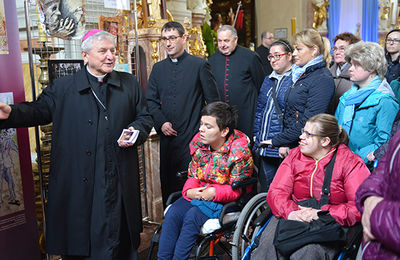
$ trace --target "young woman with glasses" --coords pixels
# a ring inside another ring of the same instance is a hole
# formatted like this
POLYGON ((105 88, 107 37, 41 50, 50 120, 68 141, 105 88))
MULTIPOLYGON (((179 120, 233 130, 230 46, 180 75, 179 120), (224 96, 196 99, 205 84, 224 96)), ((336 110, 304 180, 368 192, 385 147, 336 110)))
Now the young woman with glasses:
POLYGON ((258 175, 261 189, 261 193, 267 191, 269 184, 271 183, 277 169, 281 162, 278 152, 278 148, 259 147, 260 142, 272 138, 281 132, 282 128, 282 117, 284 110, 284 97, 286 92, 292 83, 290 75, 293 62, 293 47, 285 40, 277 40, 271 44, 270 51, 268 59, 274 71, 265 78, 260 90, 260 94, 258 98, 255 116, 254 129, 254 139, 255 143, 254 148, 260 157, 260 163, 258 175))

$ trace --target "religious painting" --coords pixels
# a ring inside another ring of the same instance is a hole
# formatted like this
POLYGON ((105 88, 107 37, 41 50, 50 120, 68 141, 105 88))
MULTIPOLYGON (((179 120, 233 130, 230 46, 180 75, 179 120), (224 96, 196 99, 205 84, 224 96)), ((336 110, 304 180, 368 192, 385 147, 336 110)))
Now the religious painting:
POLYGON ((250 43, 256 43, 255 34, 255 5, 254 0, 230 1, 232 0, 214 0, 210 6, 212 19, 211 24, 211 28, 216 32, 221 26, 226 24, 234 26, 237 31, 238 35, 238 44, 246 47, 250 47, 250 43))
POLYGON ((117 55, 120 49, 121 49, 122 37, 122 32, 123 20, 121 16, 109 17, 105 17, 101 15, 100 14, 99 21, 99 29, 106 31, 110 33, 116 37, 116 51, 117 55))
POLYGON ((9 53, 8 48, 8 42, 6 26, 6 22, 4 6, 4 0, 0 0, 0 54, 7 54, 9 53))
MULTIPOLYGON (((20 161, 19 154, 16 128, 11 128, 9 129, 4 129, 0 130, 0 217, 11 214, 18 211, 24 210, 23 191, 21 179, 20 161)), ((0 93, 0 101, 9 104, 13 104, 13 92, 7 92, 5 93, 0 93)))
POLYGON ((83 0, 37 0, 37 7, 39 12, 41 28, 50 36, 52 36, 68 40, 73 39, 80 39, 85 31, 84 16, 84 5, 83 0))
POLYGON ((74 74, 84 67, 84 61, 82 60, 48 60, 49 81, 50 85, 51 84, 53 83, 55 79, 65 76, 72 75, 74 74))

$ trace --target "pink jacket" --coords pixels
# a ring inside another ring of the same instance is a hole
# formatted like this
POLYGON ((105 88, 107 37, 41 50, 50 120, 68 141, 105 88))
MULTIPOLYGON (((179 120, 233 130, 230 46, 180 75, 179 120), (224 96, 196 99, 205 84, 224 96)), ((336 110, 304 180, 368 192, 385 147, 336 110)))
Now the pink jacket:
MULTIPOLYGON (((334 148, 324 157, 317 161, 307 156, 303 155, 298 147, 291 150, 288 157, 283 161, 279 168, 269 189, 267 197, 267 201, 274 215, 286 219, 291 212, 300 209, 296 202, 308 199, 314 197, 320 201, 326 167, 333 156, 334 148)), ((369 175, 369 171, 360 156, 356 155, 345 144, 341 144, 336 148, 338 149, 332 175, 330 195, 328 204, 321 207, 321 210, 328 210, 330 214, 338 222, 342 225, 352 226, 361 220, 361 215, 358 211, 355 204, 355 194, 359 186, 369 175)))
POLYGON ((236 129, 233 134, 229 137, 221 148, 216 151, 212 151, 205 145, 201 142, 199 133, 194 137, 190 144, 190 151, 192 156, 192 160, 189 165, 188 174, 188 178, 183 188, 182 195, 186 200, 191 201, 186 195, 187 190, 200 187, 213 187, 217 190, 213 201, 222 203, 226 203, 234 201, 240 196, 241 190, 232 190, 231 184, 248 178, 252 176, 253 162, 249 145, 249 140, 246 135, 236 129))

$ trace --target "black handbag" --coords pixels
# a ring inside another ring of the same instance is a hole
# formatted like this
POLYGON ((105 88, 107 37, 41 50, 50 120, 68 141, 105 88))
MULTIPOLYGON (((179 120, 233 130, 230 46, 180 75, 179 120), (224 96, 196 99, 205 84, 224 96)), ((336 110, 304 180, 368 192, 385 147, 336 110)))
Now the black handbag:
MULTIPOLYGON (((292 220, 280 219, 276 229, 276 231, 273 243, 275 247, 279 252, 281 254, 285 256, 289 256, 294 252, 304 246, 311 243, 321 243, 326 242, 345 243, 346 239, 346 229, 341 226, 329 213, 328 211, 320 211, 318 214, 318 219, 310 222, 310 223, 292 220)), ((333 167, 335 161, 337 149, 334 154, 326 169, 322 191, 321 199, 318 202, 314 197, 297 203, 299 205, 319 209, 324 205, 328 204, 333 167)))

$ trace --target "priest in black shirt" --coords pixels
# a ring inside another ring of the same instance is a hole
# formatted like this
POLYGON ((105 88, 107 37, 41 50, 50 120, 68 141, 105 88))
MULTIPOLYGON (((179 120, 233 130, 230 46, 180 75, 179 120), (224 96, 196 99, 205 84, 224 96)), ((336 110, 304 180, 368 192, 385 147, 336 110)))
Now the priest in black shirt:
POLYGON ((193 137, 198 131, 200 119, 200 112, 205 103, 211 103, 220 99, 217 91, 215 79, 210 69, 210 65, 203 59, 188 54, 185 50, 187 36, 183 27, 179 22, 168 22, 163 27, 161 31, 161 39, 168 54, 167 58, 155 64, 152 70, 146 92, 146 98, 148 103, 149 111, 153 118, 156 131, 160 136, 160 173, 163 202, 165 203, 168 197, 171 193, 182 189, 185 180, 180 180, 176 177, 176 173, 180 171, 186 171, 191 158, 189 150, 189 143, 193 137))
POLYGON ((245 133, 248 137, 252 139, 253 133, 253 126, 255 109, 259 90, 265 78, 265 73, 259 55, 248 49, 237 45, 238 36, 235 28, 229 25, 224 25, 217 31, 219 52, 211 56, 209 60, 213 74, 215 75, 217 86, 221 99, 237 109, 238 115, 238 122, 237 129, 245 133))
POLYGON ((270 51, 269 49, 271 45, 274 41, 274 35, 270 32, 266 32, 264 31, 261 35, 261 43, 259 47, 257 47, 255 51, 257 52, 261 59, 267 76, 268 75, 271 73, 272 73, 272 68, 269 61, 268 60, 268 56, 270 51))

